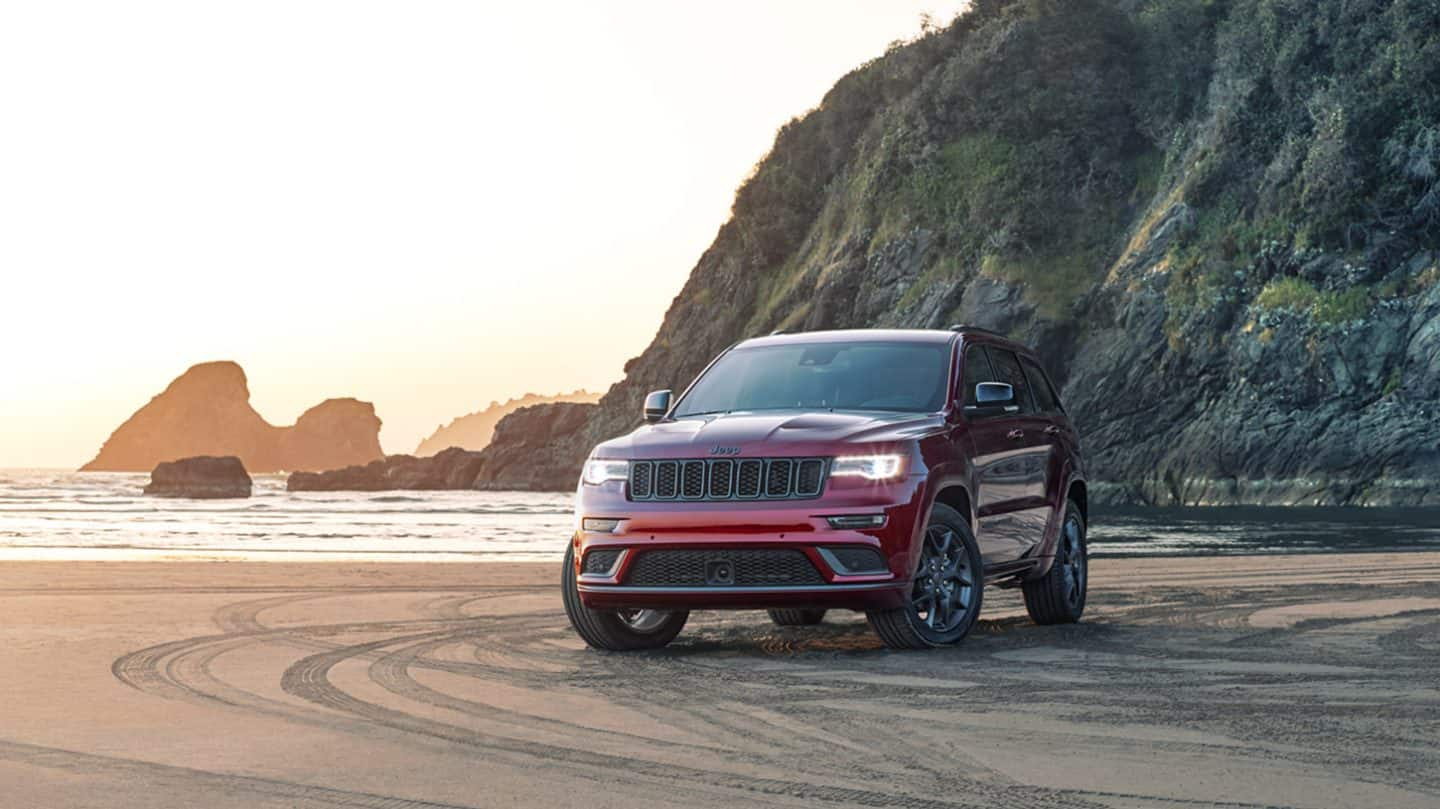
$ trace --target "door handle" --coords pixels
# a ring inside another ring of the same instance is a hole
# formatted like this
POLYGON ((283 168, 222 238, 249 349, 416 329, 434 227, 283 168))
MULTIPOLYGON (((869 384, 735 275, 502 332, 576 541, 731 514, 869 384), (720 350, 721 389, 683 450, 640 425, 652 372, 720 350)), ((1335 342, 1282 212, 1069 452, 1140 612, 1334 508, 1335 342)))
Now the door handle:
POLYGON ((1018 428, 1010 430, 1007 434, 1007 438, 1011 440, 1016 440, 1021 439, 1024 435, 1024 431, 1018 428))
POLYGON ((1048 435, 1056 435, 1060 432, 1060 428, 1055 425, 1050 425, 1045 428, 1044 432, 1048 435))

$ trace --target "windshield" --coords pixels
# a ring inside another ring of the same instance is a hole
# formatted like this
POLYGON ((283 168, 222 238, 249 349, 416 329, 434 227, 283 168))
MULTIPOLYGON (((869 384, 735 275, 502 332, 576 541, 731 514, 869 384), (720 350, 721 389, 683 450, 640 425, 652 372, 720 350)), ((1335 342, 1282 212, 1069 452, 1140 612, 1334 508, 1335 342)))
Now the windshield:
POLYGON ((949 368, 950 345, 938 343, 861 342, 790 344, 733 349, 718 360, 694 385, 675 408, 674 417, 743 410, 812 409, 935 412, 943 409, 949 368))

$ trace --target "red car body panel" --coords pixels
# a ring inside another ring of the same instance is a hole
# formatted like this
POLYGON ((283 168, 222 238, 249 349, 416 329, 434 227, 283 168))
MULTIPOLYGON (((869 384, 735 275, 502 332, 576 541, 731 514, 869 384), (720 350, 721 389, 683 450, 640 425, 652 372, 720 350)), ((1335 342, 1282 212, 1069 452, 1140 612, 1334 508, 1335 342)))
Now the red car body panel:
POLYGON ((768 411, 666 420, 597 446, 591 457, 621 460, 704 459, 716 445, 738 450, 736 457, 836 457, 861 453, 900 453, 908 459, 903 477, 881 483, 853 477, 828 477, 820 496, 812 499, 736 501, 633 501, 626 496, 627 480, 577 485, 574 542, 578 592, 589 608, 753 609, 779 607, 886 609, 909 603, 913 572, 926 520, 937 497, 960 509, 970 521, 985 560, 987 579, 1026 579, 1044 575, 1054 554, 1067 497, 1078 496, 1083 509, 1084 482, 1075 430, 1063 413, 1005 415, 983 419, 968 418, 959 403, 966 349, 975 344, 991 345, 1034 359, 1027 348, 986 332, 896 331, 865 330, 774 336, 746 342, 904 341, 949 342, 951 355, 945 410, 931 414, 899 414, 768 411), (648 550, 786 548, 803 552, 825 581, 818 585, 655 587, 628 587, 625 579, 638 553, 648 550), (887 563, 884 573, 844 576, 820 549, 860 545, 878 550, 887 563), (598 548, 624 551, 609 575, 584 574, 584 555, 598 548), (826 517, 884 514, 883 525, 858 530, 832 528, 826 517), (614 532, 584 531, 584 518, 620 520, 614 532))

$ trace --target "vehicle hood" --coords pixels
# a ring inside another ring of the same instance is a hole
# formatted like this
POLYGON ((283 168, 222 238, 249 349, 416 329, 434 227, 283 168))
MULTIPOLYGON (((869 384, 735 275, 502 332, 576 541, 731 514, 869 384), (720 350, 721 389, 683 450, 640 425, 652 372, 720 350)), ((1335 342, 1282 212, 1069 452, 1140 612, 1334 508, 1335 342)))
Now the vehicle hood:
POLYGON ((915 440, 944 429, 945 419, 938 414, 769 411, 756 412, 737 412, 690 417, 640 427, 630 434, 600 444, 595 451, 596 456, 622 458, 694 458, 725 454, 753 457, 771 455, 804 455, 827 456, 857 451, 863 447, 878 450, 915 440))

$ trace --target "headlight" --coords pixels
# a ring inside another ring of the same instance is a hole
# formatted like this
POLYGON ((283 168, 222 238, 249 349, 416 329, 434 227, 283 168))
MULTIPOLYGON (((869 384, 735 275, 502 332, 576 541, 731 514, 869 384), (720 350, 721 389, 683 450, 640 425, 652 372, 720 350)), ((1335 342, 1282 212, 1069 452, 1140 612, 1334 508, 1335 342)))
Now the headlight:
POLYGON ((582 478, 585 484, 592 485, 599 485, 610 480, 624 480, 628 479, 629 462, 624 460, 605 460, 593 459, 586 462, 583 472, 582 478))
POLYGON ((856 476, 875 481, 896 478, 902 473, 904 465, 904 455, 888 455, 854 456, 837 457, 832 463, 830 473, 832 477, 856 476))

